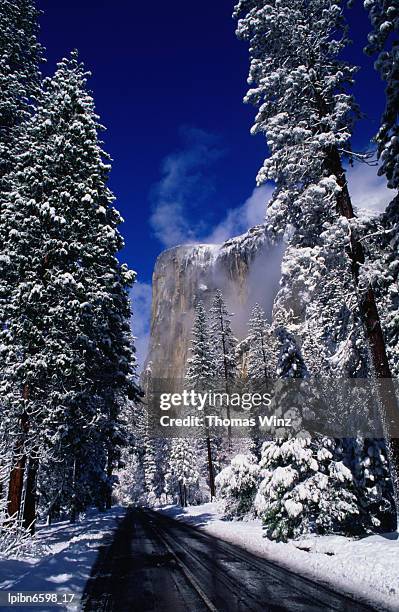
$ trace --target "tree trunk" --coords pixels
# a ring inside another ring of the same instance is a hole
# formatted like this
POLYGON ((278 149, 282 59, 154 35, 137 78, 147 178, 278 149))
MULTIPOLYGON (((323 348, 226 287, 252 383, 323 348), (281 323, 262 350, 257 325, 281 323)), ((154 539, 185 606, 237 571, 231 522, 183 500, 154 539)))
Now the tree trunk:
MULTIPOLYGON (((399 462, 399 446, 398 431, 399 409, 386 350, 385 340, 382 329, 373 288, 368 282, 366 286, 361 286, 359 275, 361 266, 365 263, 365 255, 362 243, 351 232, 349 255, 351 259, 353 276, 359 293, 359 307, 371 354, 378 387, 386 435, 389 441, 388 450, 391 467, 391 474, 395 491, 397 510, 399 510, 399 484, 398 480, 399 462)), ((329 158, 329 169, 337 178, 341 191, 337 198, 337 211, 349 220, 355 217, 344 171, 338 150, 334 147, 329 158)))
POLYGON ((107 464, 107 487, 105 497, 105 507, 108 511, 112 506, 112 486, 111 484, 113 472, 113 456, 112 449, 110 448, 108 449, 107 464))
MULTIPOLYGON (((26 455, 22 454, 16 462, 11 471, 10 476, 8 494, 8 499, 7 510, 10 517, 14 516, 19 516, 21 505, 26 459, 26 455)), ((18 441, 15 451, 17 455, 21 452, 21 448, 18 441)))
MULTIPOLYGON (((12 468, 10 473, 7 506, 7 511, 9 516, 19 516, 20 514, 26 462, 25 445, 26 438, 29 428, 29 422, 27 413, 25 412, 21 415, 20 431, 14 449, 14 459, 15 463, 12 468)), ((29 387, 25 384, 23 388, 22 395, 24 400, 29 400, 29 387)))
POLYGON ((215 486, 214 475, 213 464, 210 439, 208 434, 206 438, 207 450, 208 463, 209 481, 210 488, 211 502, 215 496, 215 486))
MULTIPOLYGON (((220 327, 222 334, 223 363, 224 374, 225 382, 225 390, 228 395, 229 393, 229 380, 227 362, 227 356, 225 336, 224 329, 223 315, 220 310, 220 327)), ((231 414, 229 401, 226 407, 226 414, 229 424, 227 428, 228 440, 228 447, 229 453, 232 448, 232 444, 231 440, 232 436, 232 431, 230 421, 230 416, 231 414)))
MULTIPOLYGON (((359 279, 360 268, 365 262, 365 255, 363 245, 351 232, 350 239, 350 246, 348 253, 351 260, 353 277, 359 296, 359 308, 370 350, 378 387, 383 422, 385 429, 385 434, 388 439, 388 452, 391 469, 391 474, 395 495, 397 513, 399 516, 399 448, 398 429, 399 409, 394 385, 387 355, 385 340, 381 325, 373 288, 368 282, 366 286, 360 286, 359 279)), ((333 146, 329 149, 326 160, 326 168, 328 172, 336 176, 338 185, 342 188, 337 197, 337 212, 348 219, 355 217, 340 154, 337 147, 333 146)), ((314 91, 317 108, 322 119, 329 115, 328 106, 319 91, 315 87, 314 91)))
POLYGON ((184 507, 183 493, 182 484, 180 480, 179 483, 179 498, 181 507, 184 507))
POLYGON ((33 535, 35 531, 36 509, 36 486, 37 474, 39 466, 39 461, 37 457, 29 459, 27 474, 24 505, 23 518, 23 524, 25 528, 30 530, 31 534, 33 535))

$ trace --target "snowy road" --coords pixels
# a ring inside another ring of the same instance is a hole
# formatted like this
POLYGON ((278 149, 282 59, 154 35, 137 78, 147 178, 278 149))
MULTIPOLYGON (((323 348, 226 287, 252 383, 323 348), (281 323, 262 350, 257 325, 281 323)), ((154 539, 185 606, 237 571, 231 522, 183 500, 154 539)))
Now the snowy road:
POLYGON ((372 610, 313 582, 259 558, 239 548, 203 533, 198 530, 152 511, 133 509, 122 519, 112 541, 101 549, 83 597, 83 609, 87 612, 113 611, 151 612, 210 611, 230 612, 263 611, 307 611, 334 610, 356 612, 372 610))

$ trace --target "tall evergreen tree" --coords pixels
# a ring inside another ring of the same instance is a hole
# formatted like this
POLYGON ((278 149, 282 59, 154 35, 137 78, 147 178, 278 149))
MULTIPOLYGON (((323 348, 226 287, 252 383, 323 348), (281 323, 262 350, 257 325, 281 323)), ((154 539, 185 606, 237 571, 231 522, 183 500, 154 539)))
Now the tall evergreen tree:
MULTIPOLYGON (((378 55, 374 65, 386 83, 386 103, 379 130, 375 138, 378 148, 380 163, 378 174, 386 176, 387 186, 397 192, 399 188, 399 9, 395 0, 367 0, 363 5, 369 13, 372 26, 365 52, 371 56, 378 55)), ((399 373, 399 317, 398 313, 399 303, 397 288, 399 274, 399 196, 397 193, 380 219, 372 220, 367 229, 367 234, 373 237, 366 243, 374 263, 374 283, 381 307, 381 315, 392 372, 397 377, 399 373)), ((366 454, 366 461, 359 462, 363 469, 359 468, 367 483, 370 467, 375 463, 374 458, 384 454, 384 448, 380 453, 378 448, 369 448, 366 454)), ((378 491, 384 481, 382 476, 380 482, 376 482, 372 492, 378 491)), ((382 487, 382 496, 376 495, 377 502, 381 496, 386 501, 387 495, 382 487)), ((383 473, 383 465, 379 463, 381 472, 383 473)), ((391 442, 391 447, 396 445, 391 442)))
POLYGON ((237 367, 235 354, 235 350, 237 342, 233 335, 231 325, 231 316, 228 311, 222 292, 217 290, 213 299, 210 311, 210 330, 213 346, 216 371, 217 377, 225 381, 227 384, 235 379, 237 367))
MULTIPOLYGON (((248 326, 248 336, 245 341, 248 346, 248 361, 247 370, 248 376, 247 387, 257 393, 267 393, 271 394, 273 390, 272 378, 276 376, 276 363, 277 343, 274 334, 266 321, 265 314, 259 304, 256 304, 252 311, 248 326)), ((259 432, 259 416, 264 413, 264 406, 252 410, 256 425, 250 431, 251 445, 251 449, 255 456, 259 458, 262 442, 259 432)))
POLYGON ((35 2, 31 0, 1 0, 0 5, 0 192, 10 187, 6 177, 14 162, 13 155, 14 147, 19 137, 19 127, 30 117, 32 105, 40 90, 40 75, 38 66, 43 56, 43 50, 37 39, 38 29, 37 18, 39 13, 35 7, 35 2))
POLYGON ((149 362, 141 376, 141 383, 144 393, 144 397, 143 404, 140 411, 140 422, 135 425, 135 433, 137 440, 137 452, 141 458, 144 480, 144 492, 146 503, 152 506, 160 499, 164 490, 164 467, 163 463, 168 463, 164 455, 168 455, 168 450, 169 440, 158 439, 154 437, 154 425, 153 420, 155 416, 152 411, 153 399, 152 376, 152 362, 149 362))
POLYGON ((274 358, 273 351, 274 347, 273 335, 266 321, 265 314, 259 304, 256 304, 252 311, 248 326, 249 332, 249 337, 248 374, 250 378, 257 380, 266 380, 274 375, 274 358))
MULTIPOLYGON (((231 323, 231 316, 228 311, 221 291, 217 290, 213 299, 210 311, 210 329, 213 345, 216 373, 217 378, 222 390, 228 392, 236 377, 237 372, 236 353, 237 342, 232 332, 231 323)), ((228 450, 231 450, 231 426, 228 426, 228 450)), ((226 415, 230 419, 230 408, 227 406, 226 415)))
POLYGON ((190 351, 190 356, 187 360, 186 375, 186 379, 192 388, 201 388, 206 384, 212 381, 216 375, 216 367, 213 343, 213 338, 210 333, 208 318, 203 303, 199 300, 196 305, 192 330, 192 335, 190 351))
MULTIPOLYGON (((7 285, 10 298, 5 306, 6 325, 2 332, 4 370, 2 384, 7 412, 13 427, 19 421, 20 443, 14 454, 22 461, 30 461, 40 456, 51 467, 48 456, 64 465, 64 480, 69 489, 70 511, 73 516, 89 502, 108 503, 112 476, 124 435, 119 415, 127 396, 135 398, 139 395, 134 382, 134 359, 129 327, 130 313, 128 290, 135 275, 116 259, 116 254, 124 244, 117 227, 122 219, 112 205, 114 198, 106 185, 109 169, 97 135, 102 128, 94 111, 93 99, 86 89, 87 74, 74 53, 59 64, 54 77, 45 80, 38 110, 27 126, 19 147, 10 196, 4 202, 4 248, 9 264, 0 279, 1 288, 7 285)), ((19 512, 22 483, 12 472, 10 483, 10 507, 19 512)))
MULTIPOLYGON (((35 7, 35 3, 30 0, 1 0, 0 5, 0 244, 4 244, 2 203, 7 194, 12 188, 10 173, 15 163, 15 148, 21 136, 24 124, 30 117, 34 102, 40 88, 40 79, 39 64, 43 57, 43 50, 37 39, 38 29, 37 19, 38 13, 35 7)), ((0 405, 1 419, 0 432, 3 452, 0 460, 2 481, 5 477, 10 459, 9 451, 12 447, 14 437, 8 426, 8 421, 4 412, 4 404, 0 405)), ((0 329, 4 324, 5 318, 4 307, 9 298, 7 285, 2 285, 0 289, 0 329)), ((7 253, 0 250, 0 274, 9 264, 7 253)), ((23 465, 19 466, 18 459, 14 462, 15 474, 20 476, 23 465)), ((4 481, 1 488, 3 493, 7 489, 4 481)))
POLYGON ((277 375, 282 378, 303 378, 306 376, 307 372, 305 364, 297 343, 292 333, 289 332, 286 327, 281 326, 278 330, 278 334, 280 341, 280 352, 277 370, 277 375))
MULTIPOLYGON (((380 393, 388 437, 395 426, 397 407, 386 349, 373 289, 363 273, 365 258, 364 248, 355 231, 354 214, 341 157, 350 150, 350 138, 357 107, 353 99, 346 91, 347 84, 352 82, 355 69, 337 58, 347 43, 346 29, 339 0, 272 0, 239 0, 234 13, 238 21, 237 36, 250 42, 250 57, 249 90, 245 100, 260 108, 251 132, 265 134, 270 153, 258 175, 258 185, 270 179, 276 183, 276 193, 269 211, 270 223, 278 228, 292 226, 290 245, 301 250, 308 249, 309 268, 310 272, 319 250, 334 243, 341 245, 340 258, 352 275, 353 288, 358 294, 360 316, 364 326, 377 379, 382 379, 380 393)), ((399 464, 399 444, 393 438, 390 442, 393 464, 399 464)), ((392 477, 397 480, 394 468, 392 477)))
MULTIPOLYGON (((383 459, 377 452, 379 465, 365 470, 364 457, 349 457, 348 453, 356 449, 358 454, 362 455, 362 440, 358 444, 350 440, 343 442, 321 435, 309 435, 304 426, 302 410, 311 406, 311 388, 307 390, 300 382, 309 375, 299 346, 294 334, 281 324, 277 331, 280 342, 280 349, 277 373, 281 379, 276 386, 272 404, 274 415, 293 417, 294 428, 287 431, 274 430, 275 440, 265 442, 261 450, 260 471, 262 477, 255 502, 255 508, 263 520, 268 537, 278 540, 285 540, 306 533, 330 533, 359 534, 381 525, 380 516, 387 513, 386 503, 390 504, 384 488, 383 459), (382 481, 372 490, 366 476, 366 471, 371 481, 377 478, 382 481)), ((378 446, 370 443, 371 457, 378 446)))
MULTIPOLYGON (((208 324, 208 320, 203 303, 199 301, 196 306, 192 334, 190 356, 187 361, 186 377, 186 381, 190 388, 200 392, 209 389, 213 383, 217 372, 215 358, 208 324)), ((209 483, 211 500, 215 497, 215 459, 217 464, 218 442, 211 434, 209 427, 205 427, 205 437, 209 483)), ((204 415, 206 416, 207 412, 205 408, 204 415)))
MULTIPOLYGON (((380 127, 375 139, 377 143, 380 162, 379 174, 386 176, 388 186, 397 192, 399 188, 399 10, 395 0, 367 0, 364 5, 369 14, 373 28, 369 35, 369 42, 364 51, 372 56, 378 55, 374 65, 386 83, 386 104, 380 127)), ((379 300, 392 371, 396 377, 399 373, 399 317, 398 313, 399 301, 396 289, 399 271, 399 195, 396 195, 380 219, 372 220, 366 233, 374 238, 367 241, 376 270, 374 281, 379 300)))
POLYGON ((368 38, 368 44, 365 50, 370 55, 378 54, 375 66, 386 83, 386 106, 382 117, 381 126, 376 137, 381 165, 379 169, 379 175, 386 175, 388 187, 398 190, 399 186, 399 9, 396 0, 365 0, 364 5, 369 14, 373 29, 368 38))
POLYGON ((169 471, 166 477, 168 485, 168 492, 176 499, 178 499, 181 506, 186 507, 190 502, 194 501, 198 492, 199 476, 199 472, 197 464, 197 458, 195 450, 195 445, 191 439, 183 438, 176 438, 172 440, 169 458, 169 471))
MULTIPOLYGON (((298 341, 293 332, 289 331, 284 325, 280 325, 277 329, 277 336, 279 340, 279 353, 276 373, 280 380, 274 386, 272 401, 272 405, 273 413, 278 417, 286 417, 290 418, 297 423, 296 428, 282 432, 281 437, 285 437, 288 435, 297 435, 303 428, 302 419, 303 415, 303 411, 307 406, 306 391, 298 381, 308 377, 308 373, 298 341)), ((279 437, 279 431, 276 429, 275 434, 279 437)))
POLYGON ((254 511, 254 501, 259 483, 260 468, 256 457, 250 453, 245 454, 239 454, 232 458, 230 464, 221 471, 216 478, 217 496, 224 516, 229 519, 233 518, 242 518, 253 515, 254 511))

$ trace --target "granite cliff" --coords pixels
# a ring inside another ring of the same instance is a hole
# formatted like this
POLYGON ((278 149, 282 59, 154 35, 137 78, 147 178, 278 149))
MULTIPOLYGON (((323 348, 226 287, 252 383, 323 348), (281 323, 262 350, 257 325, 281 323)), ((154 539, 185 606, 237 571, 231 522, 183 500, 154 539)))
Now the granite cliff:
POLYGON ((273 246, 273 242, 264 225, 259 225, 240 236, 231 239, 220 245, 203 244, 178 246, 165 251, 158 257, 153 274, 153 293, 150 343, 146 363, 152 362, 152 375, 156 378, 183 378, 189 348, 195 301, 199 298, 208 306, 216 289, 221 288, 230 309, 235 315, 233 319, 233 328, 238 338, 244 338, 248 314, 255 302, 260 302, 269 313, 272 301, 278 286, 280 263, 282 255, 281 248, 273 246))

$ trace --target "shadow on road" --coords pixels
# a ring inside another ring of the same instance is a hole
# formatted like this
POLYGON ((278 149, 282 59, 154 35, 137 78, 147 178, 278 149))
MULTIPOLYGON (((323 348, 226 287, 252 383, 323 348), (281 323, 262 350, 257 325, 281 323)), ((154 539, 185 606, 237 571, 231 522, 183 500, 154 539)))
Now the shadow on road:
POLYGON ((117 612, 161 610, 179 612, 190 610, 203 610, 203 606, 197 602, 197 595, 193 593, 182 577, 174 556, 160 542, 139 511, 133 508, 127 511, 125 517, 121 519, 112 539, 102 545, 81 599, 81 609, 86 612, 113 611, 117 612))
MULTIPOLYGON (((211 609, 220 612, 316 612, 333 610, 343 612, 369 612, 373 609, 263 559, 256 557, 241 549, 192 527, 207 523, 212 515, 205 514, 193 517, 193 526, 185 524, 159 512, 131 508, 120 521, 113 535, 100 549, 82 598, 82 610, 86 612, 189 612, 200 612, 211 609)), ((181 509, 176 509, 175 518, 182 514, 181 509)))
POLYGON ((168 509, 167 515, 163 513, 162 508, 158 509, 157 510, 161 516, 166 516, 174 519, 178 519, 184 517, 184 523, 192 526, 199 527, 204 526, 215 518, 213 514, 208 513, 204 513, 197 515, 190 515, 183 510, 185 509, 178 507, 174 509, 168 509))

